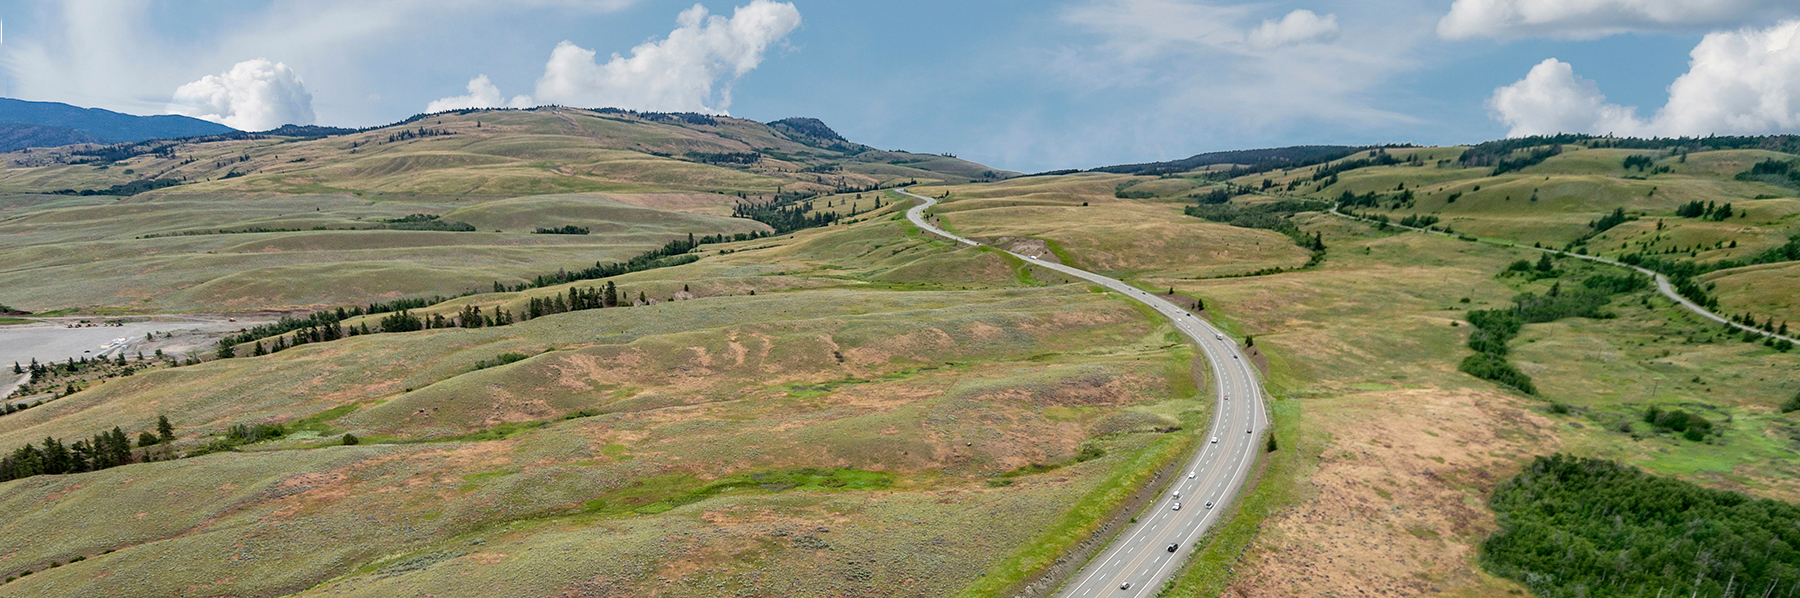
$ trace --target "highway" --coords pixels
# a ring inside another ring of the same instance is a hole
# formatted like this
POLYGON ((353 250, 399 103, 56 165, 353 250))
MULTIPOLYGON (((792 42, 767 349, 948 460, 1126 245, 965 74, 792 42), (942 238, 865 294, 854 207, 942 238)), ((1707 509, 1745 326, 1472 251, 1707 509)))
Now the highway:
MULTIPOLYGON (((1217 406, 1211 427, 1190 462, 1139 517, 1070 580, 1057 595, 1072 598, 1154 596, 1194 550, 1194 541, 1221 519, 1247 479, 1262 448, 1268 423, 1261 382, 1234 340, 1179 306, 1117 280, 1061 264, 1042 261, 1035 255, 1012 254, 1034 265, 1084 279, 1152 307, 1171 321, 1179 331, 1198 347, 1212 368, 1217 406)), ((938 201, 900 188, 897 192, 923 202, 907 211, 907 218, 924 230, 962 244, 977 246, 977 242, 946 232, 926 222, 923 215, 938 201)))

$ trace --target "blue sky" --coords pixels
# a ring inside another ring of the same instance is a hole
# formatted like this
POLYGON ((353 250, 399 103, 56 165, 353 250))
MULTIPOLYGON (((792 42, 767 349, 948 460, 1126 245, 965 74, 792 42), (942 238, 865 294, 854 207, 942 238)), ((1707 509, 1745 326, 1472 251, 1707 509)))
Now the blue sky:
POLYGON ((251 129, 295 120, 354 127, 392 122, 435 106, 560 104, 722 112, 764 121, 793 116, 819 117, 850 139, 886 149, 949 152, 997 167, 1031 171, 1177 158, 1205 151, 1302 144, 1463 143, 1536 132, 1577 131, 1642 135, 1794 132, 1800 120, 1800 14, 1789 0, 1448 0, 1257 2, 1149 0, 806 1, 671 2, 656 0, 264 0, 77 0, 0 3, 0 95, 140 113, 184 113, 251 129))

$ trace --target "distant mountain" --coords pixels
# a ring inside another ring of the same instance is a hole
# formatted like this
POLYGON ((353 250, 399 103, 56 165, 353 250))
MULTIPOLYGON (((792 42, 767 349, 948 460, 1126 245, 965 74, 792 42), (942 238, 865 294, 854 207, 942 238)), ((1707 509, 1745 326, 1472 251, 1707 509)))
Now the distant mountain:
POLYGON ((1203 153, 1179 160, 1111 166, 1092 169, 1093 171, 1123 174, 1159 175, 1190 171, 1207 166, 1225 164, 1255 167, 1262 169, 1308 165, 1344 157, 1363 148, 1343 146, 1314 145, 1264 149, 1243 150, 1203 153))
POLYGON ((184 116, 171 115, 137 116, 93 108, 83 108, 55 102, 34 102, 0 97, 0 123, 13 123, 67 128, 86 134, 106 143, 132 142, 160 138, 174 138, 231 133, 237 130, 220 124, 184 116))
POLYGON ((0 123, 0 152, 9 152, 32 147, 52 147, 88 143, 104 143, 100 138, 78 130, 66 127, 17 123, 0 123))

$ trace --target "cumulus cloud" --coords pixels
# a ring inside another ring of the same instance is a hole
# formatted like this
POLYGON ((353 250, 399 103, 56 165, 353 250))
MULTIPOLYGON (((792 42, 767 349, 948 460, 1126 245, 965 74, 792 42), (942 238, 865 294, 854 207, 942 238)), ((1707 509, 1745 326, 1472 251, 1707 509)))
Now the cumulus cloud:
POLYGON ((312 97, 299 76, 285 64, 259 58, 238 63, 225 73, 218 75, 209 75, 181 86, 175 90, 168 112, 216 122, 241 130, 256 131, 271 129, 286 124, 313 124, 315 116, 311 105, 312 97))
POLYGON ((1337 34, 1339 30, 1336 14, 1329 14, 1321 17, 1312 11, 1298 8, 1279 20, 1264 20, 1261 26, 1249 32, 1246 38, 1251 45, 1261 48, 1268 48, 1283 45, 1316 41, 1328 38, 1337 34))
POLYGON ((1533 68, 1522 81, 1497 89, 1488 104, 1495 118, 1510 126, 1509 136, 1564 132, 1609 133, 1638 136, 1701 136, 1711 134, 1763 134, 1800 131, 1800 19, 1769 27, 1708 34, 1691 53, 1690 70, 1669 86, 1670 100, 1650 119, 1639 118, 1634 108, 1607 103, 1595 84, 1575 75, 1570 65, 1551 58, 1533 68))
POLYGON ((1636 118, 1634 109, 1606 103, 1604 96, 1593 81, 1576 76, 1571 65, 1552 58, 1533 67, 1524 79, 1496 90, 1488 104, 1496 118, 1510 127, 1508 135, 1514 137, 1572 132, 1616 133, 1622 135, 1634 135, 1643 124, 1636 118))
POLYGON ((493 84, 484 73, 469 81, 466 88, 469 93, 465 95, 448 97, 430 102, 426 109, 427 113, 468 108, 494 108, 503 107, 522 108, 534 105, 531 97, 524 95, 516 96, 509 101, 503 96, 497 86, 493 84))
POLYGON ((1793 0, 1456 0, 1448 14, 1438 22, 1437 33, 1445 39, 1543 37, 1590 39, 1628 32, 1699 31, 1767 22, 1800 13, 1793 0))
MULTIPOLYGON (((679 14, 676 28, 666 38, 632 47, 629 57, 614 53, 604 64, 596 60, 597 53, 565 40, 555 47, 532 96, 517 96, 507 103, 512 107, 540 103, 592 107, 612 107, 657 111, 684 111, 725 114, 731 102, 731 84, 761 64, 767 49, 780 41, 801 24, 800 13, 791 3, 756 0, 737 8, 730 18, 711 14, 699 3, 679 14)), ((501 93, 482 76, 469 83, 470 95, 440 99, 429 104, 429 112, 452 107, 474 107, 473 101, 498 106, 501 93)))

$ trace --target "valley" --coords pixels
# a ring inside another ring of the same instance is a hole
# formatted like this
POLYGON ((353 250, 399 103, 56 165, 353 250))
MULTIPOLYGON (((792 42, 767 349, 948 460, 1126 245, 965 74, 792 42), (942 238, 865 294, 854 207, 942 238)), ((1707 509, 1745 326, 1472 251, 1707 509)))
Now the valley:
POLYGON ((1268 423, 1246 447, 1245 484, 1168 569, 1169 582, 1131 595, 1502 595, 1541 590, 1483 566, 1481 545, 1506 524, 1485 502, 1507 480, 1551 452, 1605 458, 1709 488, 1793 501, 1798 351, 1686 311, 1627 270, 1578 258, 1597 255, 1662 271, 1711 310, 1771 334, 1787 322, 1795 289, 1781 273, 1800 204, 1790 188, 1740 174, 1787 153, 1740 148, 1614 149, 1603 138, 1510 140, 1505 159, 1559 149, 1535 163, 1501 173, 1476 147, 1360 147, 1287 162, 1224 162, 1023 176, 944 156, 871 150, 801 118, 766 124, 719 117, 541 108, 444 112, 373 130, 126 144, 102 161, 66 152, 0 171, 0 302, 25 316, 102 320, 174 315, 236 317, 185 351, 93 371, 42 405, 0 416, 0 448, 144 434, 124 464, 0 481, 1 595, 638 595, 1047 596, 1068 581, 1067 554, 1092 554, 1159 500, 1221 412, 1217 376, 1170 319, 1062 267, 1092 271, 1207 321, 1266 385, 1268 423), (935 200, 922 219, 977 246, 947 240, 909 222, 903 189, 935 200), (1528 314, 1497 346, 1480 341, 1489 312, 1528 314), (1523 377, 1496 377, 1466 365, 1484 354, 1523 377), (79 193, 151 180, 178 183, 129 194, 79 193), (1678 215, 1694 202, 1732 205, 1729 217, 1678 215), (243 563, 278 565, 279 573, 243 576, 243 563), (1654 175, 1624 164, 1645 154, 1654 175))

